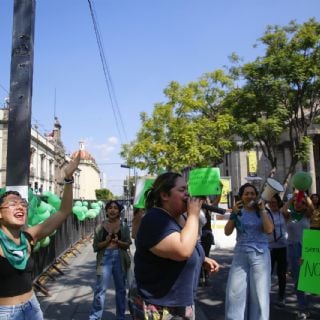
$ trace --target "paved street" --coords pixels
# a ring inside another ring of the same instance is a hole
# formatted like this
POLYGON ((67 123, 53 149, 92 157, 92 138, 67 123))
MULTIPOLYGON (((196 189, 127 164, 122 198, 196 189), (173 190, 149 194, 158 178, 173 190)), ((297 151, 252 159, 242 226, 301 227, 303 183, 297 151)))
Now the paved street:
MULTIPOLYGON (((75 257, 72 255, 65 259, 69 262, 69 267, 63 266, 61 268, 65 274, 62 275, 55 273, 55 280, 50 280, 45 284, 51 293, 51 297, 46 297, 38 292, 38 297, 44 312, 44 319, 49 320, 87 320, 91 305, 93 294, 93 289, 95 282, 95 255, 92 250, 91 242, 86 242, 85 244, 78 247, 80 254, 75 257)), ((232 257, 232 250, 222 249, 224 250, 211 250, 212 255, 221 265, 221 271, 209 279, 208 286, 199 288, 198 299, 196 303, 196 320, 220 320, 224 319, 224 296, 228 272, 232 257)), ((293 320, 296 309, 296 300, 292 290, 292 283, 289 278, 288 293, 288 302, 286 307, 281 309, 271 305, 271 320, 293 320)), ((103 320, 115 320, 115 315, 114 291, 112 287, 107 293, 104 316, 103 320)), ((320 319, 320 296, 310 296, 312 307, 312 319, 320 319)), ((273 286, 271 298, 275 300, 276 286, 273 286)), ((131 318, 127 311, 127 319, 131 318)))

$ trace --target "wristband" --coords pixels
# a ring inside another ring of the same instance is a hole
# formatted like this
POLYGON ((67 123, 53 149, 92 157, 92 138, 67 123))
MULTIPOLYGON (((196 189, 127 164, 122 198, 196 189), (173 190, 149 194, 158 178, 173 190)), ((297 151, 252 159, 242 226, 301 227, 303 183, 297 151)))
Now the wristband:
POLYGON ((231 213, 230 216, 229 220, 234 221, 238 220, 237 219, 237 214, 235 213, 231 213))
POLYGON ((66 179, 65 177, 64 182, 65 186, 67 184, 73 184, 74 182, 74 178, 73 177, 70 179, 66 179))

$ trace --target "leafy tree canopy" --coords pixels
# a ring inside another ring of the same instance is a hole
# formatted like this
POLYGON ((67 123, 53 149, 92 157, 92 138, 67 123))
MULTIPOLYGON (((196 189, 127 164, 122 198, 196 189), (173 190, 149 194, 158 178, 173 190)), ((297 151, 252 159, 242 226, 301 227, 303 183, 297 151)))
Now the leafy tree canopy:
POLYGON ((233 147, 232 137, 234 124, 233 116, 226 111, 222 103, 227 93, 231 90, 233 82, 222 70, 206 74, 196 82, 192 82, 184 86, 173 80, 164 91, 168 102, 155 104, 151 117, 145 113, 141 114, 142 126, 135 141, 122 147, 121 156, 125 158, 129 165, 133 165, 141 169, 148 169, 150 173, 156 173, 163 168, 169 170, 180 171, 186 167, 196 167, 211 166, 221 162, 225 153, 229 153, 233 147))

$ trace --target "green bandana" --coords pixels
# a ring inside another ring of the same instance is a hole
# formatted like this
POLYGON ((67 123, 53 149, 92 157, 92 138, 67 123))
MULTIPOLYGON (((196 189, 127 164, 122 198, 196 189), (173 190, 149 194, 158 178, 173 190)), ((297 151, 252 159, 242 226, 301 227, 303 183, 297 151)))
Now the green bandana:
POLYGON ((3 252, 5 256, 13 267, 20 270, 24 270, 26 267, 27 262, 28 258, 28 245, 27 240, 23 232, 21 232, 20 239, 20 245, 18 245, 13 241, 0 229, 0 244, 2 248, 3 252))
POLYGON ((291 214, 290 212, 291 220, 294 221, 300 221, 303 217, 304 215, 303 214, 298 212, 295 210, 293 205, 291 205, 290 208, 291 214))

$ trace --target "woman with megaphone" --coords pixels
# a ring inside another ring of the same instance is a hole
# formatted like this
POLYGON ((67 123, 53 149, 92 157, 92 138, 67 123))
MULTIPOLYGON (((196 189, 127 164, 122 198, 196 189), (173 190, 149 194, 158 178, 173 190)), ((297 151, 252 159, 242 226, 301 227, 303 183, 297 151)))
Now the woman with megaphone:
POLYGON ((269 297, 271 278, 270 272, 271 268, 270 261, 270 255, 268 245, 268 234, 273 232, 273 223, 265 208, 263 200, 256 202, 258 192, 254 185, 247 183, 240 187, 239 192, 240 201, 237 201, 233 207, 229 220, 225 226, 224 232, 228 237, 236 228, 237 232, 237 242, 234 251, 234 255, 228 279, 226 291, 226 301, 225 320, 241 320, 245 319, 252 320, 269 320, 269 297))

